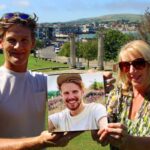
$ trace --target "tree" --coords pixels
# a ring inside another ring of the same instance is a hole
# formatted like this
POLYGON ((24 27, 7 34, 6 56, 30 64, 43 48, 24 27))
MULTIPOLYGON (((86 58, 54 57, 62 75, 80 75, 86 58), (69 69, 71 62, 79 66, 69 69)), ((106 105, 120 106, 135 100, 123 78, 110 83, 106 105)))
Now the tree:
POLYGON ((90 89, 96 90, 100 90, 104 88, 104 86, 102 82, 100 82, 94 81, 94 82, 90 87, 90 89))
POLYGON ((36 39, 36 43, 35 47, 36 49, 40 49, 44 47, 44 42, 42 40, 36 39))
POLYGON ((31 53, 34 53, 34 58, 36 55, 36 50, 40 49, 44 47, 44 42, 42 40, 36 39, 36 41, 34 49, 31 50, 31 53))
POLYGON ((142 39, 148 43, 150 44, 150 15, 149 8, 147 8, 144 15, 143 20, 141 22, 138 27, 138 30, 140 34, 142 39))
POLYGON ((58 55, 63 56, 69 57, 70 55, 70 44, 71 43, 68 42, 64 43, 59 53, 58 54, 58 55))
MULTIPOLYGON (((69 57, 70 55, 70 42, 66 42, 68 43, 64 43, 59 53, 60 56, 64 56, 69 57)), ((82 47, 82 43, 81 42, 77 42, 75 43, 76 51, 76 56, 80 58, 82 58, 83 54, 82 52, 82 48, 80 47, 82 47)))
POLYGON ((84 57, 87 61, 87 66, 89 69, 89 61, 96 59, 97 55, 98 47, 97 40, 90 40, 81 44, 84 44, 81 46, 83 55, 83 59, 84 57))
POLYGON ((116 60, 118 53, 119 49, 120 51, 121 46, 128 42, 129 41, 134 39, 134 37, 132 35, 124 34, 121 32, 117 30, 107 29, 109 30, 105 30, 104 45, 104 49, 105 53, 104 56, 104 60, 116 60))
MULTIPOLYGON (((134 39, 134 36, 130 34, 124 34, 121 32, 117 30, 107 29, 100 29, 103 30, 99 32, 104 32, 105 37, 104 38, 104 52, 105 52, 104 56, 104 60, 108 61, 111 60, 116 60, 119 49, 120 51, 121 46, 128 42, 129 41, 134 39)), ((79 58, 85 58, 87 61, 87 67, 89 67, 89 62, 97 58, 98 45, 98 41, 94 39, 95 40, 89 40, 86 42, 82 42, 76 43, 76 56, 79 58)), ((63 45, 60 52, 59 51, 59 55, 69 57, 70 55, 70 43, 68 42, 63 45)))

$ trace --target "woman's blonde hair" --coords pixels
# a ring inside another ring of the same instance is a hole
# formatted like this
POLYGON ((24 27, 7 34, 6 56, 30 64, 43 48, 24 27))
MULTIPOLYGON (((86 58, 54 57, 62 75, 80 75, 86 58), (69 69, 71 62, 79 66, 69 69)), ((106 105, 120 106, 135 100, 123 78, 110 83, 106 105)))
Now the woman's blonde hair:
MULTIPOLYGON (((145 42, 146 41, 139 40, 136 40, 132 41, 124 45, 121 49, 118 56, 118 60, 119 62, 122 61, 122 57, 123 53, 129 50, 130 48, 130 52, 132 52, 134 54, 139 53, 141 56, 142 57, 149 63, 150 63, 150 45, 145 42)), ((126 75, 127 74, 119 70, 118 71, 118 76, 119 84, 121 81, 121 85, 122 84, 124 89, 126 89, 130 86, 130 82, 127 77, 126 75)), ((148 75, 150 75, 150 67, 147 69, 149 69, 148 71, 148 75)))

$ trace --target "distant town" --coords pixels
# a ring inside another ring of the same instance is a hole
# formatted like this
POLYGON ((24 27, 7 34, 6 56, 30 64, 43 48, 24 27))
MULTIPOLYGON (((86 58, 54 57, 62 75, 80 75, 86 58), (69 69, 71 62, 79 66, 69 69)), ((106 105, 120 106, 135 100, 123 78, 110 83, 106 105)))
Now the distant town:
POLYGON ((75 34, 77 38, 78 41, 82 41, 88 39, 93 38, 96 36, 96 32, 101 28, 109 29, 118 30, 124 33, 130 33, 132 34, 137 33, 137 29, 138 27, 139 21, 130 21, 127 19, 117 19, 119 20, 111 21, 103 21, 101 22, 93 21, 86 23, 79 23, 73 22, 75 23, 39 23, 37 28, 36 35, 37 39, 44 41, 45 45, 45 47, 49 46, 53 46, 54 47, 54 51, 57 52, 60 50, 60 46, 65 42, 68 42, 69 40, 69 34, 75 34))

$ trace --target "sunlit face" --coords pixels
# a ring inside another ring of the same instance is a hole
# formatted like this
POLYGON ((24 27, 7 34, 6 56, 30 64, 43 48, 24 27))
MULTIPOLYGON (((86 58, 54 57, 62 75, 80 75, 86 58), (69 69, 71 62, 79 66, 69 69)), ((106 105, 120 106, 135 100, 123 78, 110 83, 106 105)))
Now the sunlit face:
POLYGON ((1 46, 2 46, 5 58, 5 64, 4 64, 7 68, 12 70, 15 71, 26 71, 28 59, 30 52, 34 45, 34 39, 32 38, 30 29, 27 28, 17 24, 9 28, 4 35, 4 36, 1 42, 1 46))
POLYGON ((77 84, 73 83, 63 83, 61 86, 61 94, 63 98, 65 104, 67 108, 73 111, 77 111, 79 108, 82 102, 83 90, 81 90, 81 89, 77 84))
MULTIPOLYGON (((146 63, 145 67, 142 69, 137 69, 132 65, 130 65, 130 68, 128 72, 126 72, 127 77, 133 86, 134 87, 137 89, 145 89, 149 83, 147 82, 149 81, 148 70, 149 64, 146 63)), ((124 52, 122 52, 121 59, 121 61, 129 61, 129 62, 134 60, 138 58, 143 58, 143 56, 138 52, 134 51, 134 52, 130 49, 124 52)))

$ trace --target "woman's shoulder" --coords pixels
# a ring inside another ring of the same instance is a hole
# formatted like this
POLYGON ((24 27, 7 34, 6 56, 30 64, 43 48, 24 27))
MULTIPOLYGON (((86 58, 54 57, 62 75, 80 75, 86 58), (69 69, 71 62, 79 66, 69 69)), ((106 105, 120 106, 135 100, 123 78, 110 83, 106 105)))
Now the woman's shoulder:
POLYGON ((130 86, 127 87, 123 84, 117 84, 115 88, 110 92, 108 96, 132 96, 133 92, 132 87, 130 86))
POLYGON ((132 90, 129 88, 122 88, 124 87, 120 84, 119 84, 114 88, 115 89, 111 91, 107 98, 106 102, 106 106, 108 111, 110 110, 111 113, 112 109, 117 108, 118 105, 124 101, 124 98, 125 100, 127 96, 128 97, 132 96, 132 90))

